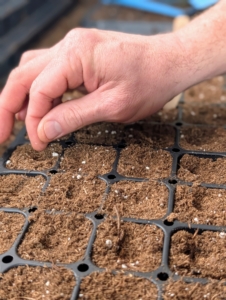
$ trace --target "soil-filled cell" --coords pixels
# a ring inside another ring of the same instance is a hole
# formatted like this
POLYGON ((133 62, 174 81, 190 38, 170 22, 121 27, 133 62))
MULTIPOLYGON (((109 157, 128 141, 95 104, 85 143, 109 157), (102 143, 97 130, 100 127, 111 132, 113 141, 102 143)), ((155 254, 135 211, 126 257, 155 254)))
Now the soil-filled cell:
POLYGON ((19 175, 11 174, 9 175, 4 175, 0 176, 0 207, 22 208, 28 208, 32 206, 36 206, 39 204, 41 191, 45 183, 45 180, 43 176, 34 176, 19 175))
POLYGON ((30 144, 25 144, 17 147, 15 151, 14 151, 9 159, 6 163, 6 167, 9 169, 32 170, 46 170, 51 168, 54 167, 57 162, 62 151, 62 147, 58 144, 57 143, 53 143, 48 146, 44 151, 39 152, 34 150, 30 144))
POLYGON ((183 106, 182 115, 182 121, 192 124, 199 124, 214 125, 218 126, 225 125, 226 111, 226 107, 221 105, 222 106, 212 105, 206 105, 202 103, 200 104, 195 103, 197 104, 186 104, 183 106))
POLYGON ((66 214, 49 214, 36 211, 30 219, 31 223, 28 230, 23 240, 18 249, 18 254, 24 259, 41 261, 69 263, 75 262, 83 258, 87 247, 88 242, 92 229, 92 222, 80 215, 74 213, 66 214))
POLYGON ((62 267, 55 267, 51 268, 43 267, 37 267, 19 266, 11 269, 5 273, 0 275, 1 278, 0 283, 0 300, 19 299, 27 300, 40 299, 52 300, 55 299, 70 300, 72 293, 74 287, 76 283, 75 278, 72 271, 66 269, 62 267))
POLYGON ((175 130, 172 126, 163 124, 154 124, 142 123, 140 124, 136 123, 125 128, 125 141, 127 145, 133 144, 137 144, 146 145, 154 149, 168 148, 173 146, 174 145, 175 135, 175 130))
POLYGON ((107 214, 114 215, 116 214, 114 207, 116 206, 120 215, 123 217, 137 218, 142 219, 156 219, 161 218, 165 215, 167 211, 168 197, 169 191, 165 185, 154 181, 144 182, 122 181, 112 185, 111 190, 104 204, 103 208, 103 212, 107 214))
POLYGON ((196 156, 185 154, 181 159, 179 163, 179 168, 177 174, 179 178, 185 181, 192 182, 201 182, 217 184, 226 184, 226 158, 222 157, 218 158, 215 161, 211 158, 200 158, 196 156))
POLYGON ((226 291, 226 286, 223 282, 219 282, 215 281, 207 284, 195 283, 187 283, 180 280, 181 281, 175 282, 171 282, 164 287, 163 300, 173 300, 171 299, 180 300, 192 300, 209 299, 207 300, 216 299, 221 300, 225 299, 226 291))
POLYGON ((102 175, 111 171, 113 167, 113 164, 116 158, 116 151, 111 147, 94 146, 82 144, 84 145, 81 145, 78 144, 74 146, 65 150, 64 155, 61 160, 60 168, 65 171, 71 171, 76 172, 83 175, 92 174, 98 175, 102 175))
POLYGON ((191 186, 177 186, 176 190, 173 214, 168 217, 176 219, 182 222, 187 223, 203 224, 219 226, 226 226, 226 190, 220 189, 212 189, 203 187, 191 186))
POLYGON ((161 263, 163 242, 163 233, 159 228, 154 225, 147 225, 124 222, 120 221, 119 213, 117 219, 107 219, 98 226, 96 239, 93 245, 92 256, 92 260, 98 267, 112 269, 125 270, 131 270, 143 272, 153 271, 159 267, 161 263))
POLYGON ((216 232, 206 231, 199 234, 196 230, 193 234, 183 230, 175 233, 171 238, 171 243, 169 260, 170 268, 173 272, 179 275, 184 276, 197 277, 222 280, 226 278, 226 266, 225 262, 226 256, 225 250, 226 244, 226 232, 216 232))
POLYGON ((104 272, 100 273, 96 272, 88 276, 83 279, 81 285, 80 284, 79 298, 89 300, 96 299, 101 300, 110 299, 112 300, 123 299, 138 300, 136 299, 149 300, 156 300, 158 293, 156 286, 151 282, 149 280, 131 275, 117 274, 113 274, 109 272, 104 272))
POLYGON ((25 219, 23 215, 18 213, 8 213, 1 211, 0 212, 0 254, 2 254, 7 251, 8 251, 15 241, 17 237, 21 231, 25 221, 25 219))
POLYGON ((198 127, 192 127, 188 126, 190 127, 185 127, 181 130, 180 135, 180 146, 185 149, 188 150, 211 151, 218 152, 226 152, 226 129, 218 127, 219 128, 214 128, 208 127, 210 128, 198 127))
POLYGON ((192 103, 192 102, 197 104, 198 102, 203 104, 204 103, 225 103, 226 101, 225 91, 223 89, 224 82, 224 78, 223 76, 219 76, 212 79, 205 81, 190 88, 185 92, 184 99, 186 103, 192 103))
POLYGON ((70 172, 66 173, 59 173, 51 176, 51 179, 49 185, 43 194, 40 200, 39 208, 42 208, 50 210, 52 209, 64 211, 75 211, 81 213, 89 213, 98 209, 101 203, 104 196, 106 187, 106 183, 102 180, 96 177, 92 176, 87 176, 77 175, 73 173, 70 172))
POLYGON ((117 171, 122 175, 130 177, 135 177, 156 179, 165 178, 170 176, 172 164, 172 157, 169 152, 163 150, 159 150, 155 151, 146 146, 142 147, 138 145, 131 145, 122 150, 120 156, 117 171))
POLYGON ((123 140, 124 136, 124 125, 120 124, 112 123, 95 123, 97 124, 90 125, 83 128, 75 132, 75 139, 80 143, 87 143, 99 145, 114 145, 119 143, 123 140))
POLYGON ((171 123, 176 121, 178 117, 178 109, 176 108, 172 108, 174 109, 163 109, 147 118, 145 120, 141 120, 144 122, 151 121, 163 123, 171 123))

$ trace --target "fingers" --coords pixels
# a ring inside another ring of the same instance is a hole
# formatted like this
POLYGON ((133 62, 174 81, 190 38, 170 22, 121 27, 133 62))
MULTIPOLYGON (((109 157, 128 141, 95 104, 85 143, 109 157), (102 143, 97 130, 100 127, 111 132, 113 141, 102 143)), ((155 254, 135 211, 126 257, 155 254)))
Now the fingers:
POLYGON ((38 135, 41 141, 48 143, 53 140, 76 130, 84 126, 97 122, 104 120, 106 117, 103 111, 100 107, 102 102, 100 93, 97 89, 96 91, 87 95, 82 98, 64 103, 56 107, 43 117, 38 127, 38 135))
POLYGON ((39 56, 46 54, 49 49, 38 49, 36 50, 32 50, 24 52, 21 57, 19 64, 19 66, 21 66, 25 64, 31 60, 38 57, 39 56))
POLYGON ((39 75, 34 82, 31 88, 30 95, 30 100, 29 102, 26 120, 27 131, 33 148, 39 151, 44 149, 47 145, 47 141, 45 139, 43 143, 39 138, 37 132, 38 125, 41 120, 52 108, 54 104, 54 99, 59 97, 69 88, 75 88, 83 83, 83 77, 81 65, 80 61, 74 62, 74 67, 76 71, 76 75, 68 62, 67 57, 61 56, 61 59, 53 59, 39 75))
POLYGON ((28 94, 29 94, 30 88, 34 80, 45 67, 48 63, 50 59, 51 54, 42 55, 35 59, 19 67, 12 71, 4 88, 0 96, 0 116, 1 124, 4 124, 5 129, 0 128, 0 143, 7 139, 12 129, 13 125, 14 115, 20 111, 24 107, 24 103, 28 94))

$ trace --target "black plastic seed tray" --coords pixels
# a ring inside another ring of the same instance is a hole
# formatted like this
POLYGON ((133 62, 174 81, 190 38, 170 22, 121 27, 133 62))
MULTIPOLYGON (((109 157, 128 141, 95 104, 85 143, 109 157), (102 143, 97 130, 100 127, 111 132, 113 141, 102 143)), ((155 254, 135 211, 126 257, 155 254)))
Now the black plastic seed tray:
POLYGON ((66 0, 62 1, 50 0, 45 1, 43 0, 9 0, 11 1, 1 0, 0 5, 0 77, 5 76, 9 70, 17 64, 21 54, 24 50, 23 48, 30 40, 34 39, 36 35, 59 16, 63 14, 66 9, 76 2, 75 0, 66 0))
MULTIPOLYGON (((173 147, 165 148, 172 156, 171 176, 160 181, 167 187, 169 193, 167 213, 162 219, 144 219, 122 218, 123 222, 143 224, 154 224, 164 232, 164 238, 161 265, 155 270, 151 272, 138 272, 126 270, 124 274, 132 274, 135 276, 148 279, 155 284, 158 290, 158 300, 163 299, 163 287, 171 279, 174 281, 182 280, 185 282, 205 284, 212 281, 208 278, 196 276, 197 274, 191 277, 182 277, 169 268, 169 255, 171 244, 171 238, 174 233, 181 230, 185 230, 193 234, 201 234, 206 231, 222 233, 226 231, 226 226, 217 226, 197 224, 195 222, 190 224, 177 221, 168 221, 167 218, 174 210, 175 192, 177 186, 191 186, 192 182, 184 182, 177 177, 177 172, 180 160, 185 154, 189 154, 204 158, 212 158, 213 160, 219 157, 226 157, 226 152, 215 152, 201 151, 185 150, 179 146, 181 133, 180 132, 182 125, 191 126, 195 124, 184 123, 182 114, 183 108, 183 100, 182 98, 177 110, 178 114, 176 120, 168 125, 173 127, 175 131, 175 141, 173 147)), ((93 225, 92 233, 83 259, 69 264, 58 264, 72 270, 76 279, 76 285, 70 299, 79 299, 79 288, 83 278, 96 271, 104 271, 104 269, 98 268, 92 261, 91 256, 92 246, 94 242, 98 225, 105 220, 105 215, 101 215, 98 210, 85 215, 87 219, 91 220, 93 225)), ((29 217, 38 207, 28 207, 22 210, 18 209, 1 207, 0 210, 6 212, 23 214, 26 219, 26 221, 22 231, 11 248, 6 252, 0 255, 0 272, 3 273, 12 268, 18 266, 43 266, 52 267, 52 262, 46 263, 38 261, 25 260, 19 257, 17 253, 17 249, 30 225, 28 221, 29 217)), ((11 170, 6 168, 6 163, 10 158, 11 154, 17 146, 28 142, 25 137, 26 132, 25 127, 19 134, 0 160, 0 175, 13 174, 22 174, 28 176, 34 176, 41 175, 45 178, 46 182, 43 188, 43 192, 48 185, 52 174, 63 172, 59 168, 60 161, 64 154, 64 150, 76 144, 77 142, 73 134, 66 140, 57 141, 63 146, 63 151, 54 167, 48 170, 39 171, 11 170)), ((103 180, 107 185, 103 200, 104 201, 113 183, 123 181, 139 182, 146 181, 146 178, 138 178, 124 177, 117 172, 117 166, 120 159, 121 152, 126 146, 125 142, 121 141, 120 143, 113 146, 117 152, 117 156, 112 169, 109 173, 100 175, 99 178, 103 180)), ((210 184, 202 182, 200 186, 222 190, 226 190, 226 185, 210 184)), ((63 212, 59 211, 55 213, 61 214, 63 212)), ((160 124, 156 122, 149 122, 155 124, 160 124)), ((207 125, 208 128, 212 126, 207 125)), ((223 277, 225 279, 225 273, 223 277)))

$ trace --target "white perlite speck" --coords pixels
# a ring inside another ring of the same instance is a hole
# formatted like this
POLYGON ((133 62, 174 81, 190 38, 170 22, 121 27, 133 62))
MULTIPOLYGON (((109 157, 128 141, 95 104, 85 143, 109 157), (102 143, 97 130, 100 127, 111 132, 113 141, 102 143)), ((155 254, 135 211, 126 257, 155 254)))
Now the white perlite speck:
POLYGON ((220 238, 225 238, 226 234, 225 232, 220 232, 219 234, 220 238))
POLYGON ((117 133, 116 131, 111 131, 112 136, 113 135, 117 133))
POLYGON ((86 161, 82 161, 82 164, 86 164, 86 161))
POLYGON ((128 267, 124 264, 122 264, 122 268, 125 269, 128 267))
POLYGON ((50 282, 48 280, 45 285, 48 286, 50 285, 50 282))
POLYGON ((195 222, 199 222, 199 220, 197 217, 195 218, 194 219, 195 222))
POLYGON ((146 170, 149 170, 150 169, 147 165, 146 168, 146 170))
POLYGON ((82 176, 81 175, 77 175, 77 178, 78 180, 82 178, 82 176))
POLYGON ((11 162, 12 161, 8 160, 6 161, 6 165, 10 164, 11 162))
POLYGON ((58 157, 60 155, 58 153, 54 152, 52 153, 52 157, 58 157))

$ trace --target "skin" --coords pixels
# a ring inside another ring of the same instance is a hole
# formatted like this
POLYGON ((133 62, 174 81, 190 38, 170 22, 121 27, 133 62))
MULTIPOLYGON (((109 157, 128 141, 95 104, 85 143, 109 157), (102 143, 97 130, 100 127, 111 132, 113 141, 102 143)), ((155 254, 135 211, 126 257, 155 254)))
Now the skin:
POLYGON ((160 109, 175 96, 189 87, 201 81, 226 72, 226 18, 224 13, 226 9, 226 0, 222 0, 217 4, 177 32, 149 37, 89 29, 75 29, 71 31, 57 44, 53 48, 25 52, 22 57, 19 66, 12 71, 0 96, 0 143, 5 141, 9 137, 13 124, 15 114, 19 120, 25 120, 28 134, 33 148, 39 151, 45 149, 49 142, 89 124, 101 121, 128 123, 136 121, 154 113, 160 109), (80 99, 61 103, 61 96, 68 89, 83 87, 87 90, 88 94, 80 99))

